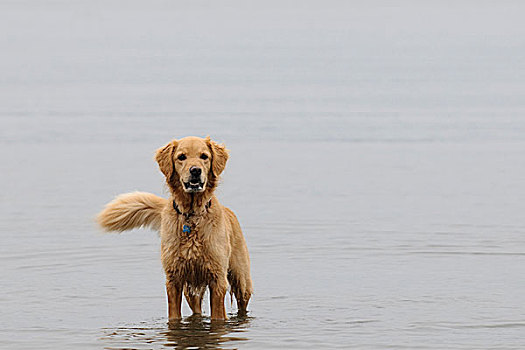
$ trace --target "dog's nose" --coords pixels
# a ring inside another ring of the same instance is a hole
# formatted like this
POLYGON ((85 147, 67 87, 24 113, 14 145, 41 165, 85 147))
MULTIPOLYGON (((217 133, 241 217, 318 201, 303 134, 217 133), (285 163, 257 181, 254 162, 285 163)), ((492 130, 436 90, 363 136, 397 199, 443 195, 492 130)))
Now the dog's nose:
POLYGON ((195 177, 200 176, 202 172, 201 168, 194 166, 192 166, 189 171, 190 171, 190 174, 195 177))

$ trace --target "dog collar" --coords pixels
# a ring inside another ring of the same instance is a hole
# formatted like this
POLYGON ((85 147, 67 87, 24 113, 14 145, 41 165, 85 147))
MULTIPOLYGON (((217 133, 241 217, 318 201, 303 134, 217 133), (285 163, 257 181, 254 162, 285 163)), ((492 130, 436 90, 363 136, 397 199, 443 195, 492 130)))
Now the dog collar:
MULTIPOLYGON (((192 211, 188 213, 182 213, 176 204, 174 200, 173 200, 172 204, 174 209, 179 215, 183 215, 187 221, 191 216, 192 216, 196 214, 192 211)), ((182 232, 188 234, 188 235, 191 233, 193 224, 192 226, 191 226, 187 224, 183 224, 182 228, 182 232)), ((208 203, 205 206, 208 210, 211 206, 211 198, 208 203)))
MULTIPOLYGON (((187 219, 196 214, 192 211, 187 213, 182 213, 176 204, 174 200, 173 199, 172 203, 174 210, 178 213, 176 214, 182 215, 187 219)), ((212 199, 211 201, 211 198, 205 206, 206 209, 209 209, 211 206, 212 199)), ((185 230, 184 232, 186 232, 185 230)))

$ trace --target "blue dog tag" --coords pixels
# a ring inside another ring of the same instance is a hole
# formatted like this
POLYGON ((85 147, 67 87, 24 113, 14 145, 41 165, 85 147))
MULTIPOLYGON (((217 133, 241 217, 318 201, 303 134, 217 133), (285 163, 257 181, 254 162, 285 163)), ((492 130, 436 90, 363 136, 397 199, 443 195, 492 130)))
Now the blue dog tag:
POLYGON ((185 224, 184 226, 183 224, 183 232, 186 233, 190 233, 191 231, 191 230, 190 226, 185 224))

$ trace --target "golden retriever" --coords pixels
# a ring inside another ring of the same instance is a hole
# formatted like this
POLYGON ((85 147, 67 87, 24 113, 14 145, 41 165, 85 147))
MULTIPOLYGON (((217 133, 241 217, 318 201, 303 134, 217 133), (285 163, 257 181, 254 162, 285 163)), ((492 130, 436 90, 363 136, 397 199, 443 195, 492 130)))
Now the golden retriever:
POLYGON ((107 205, 97 218, 98 223, 106 230, 119 232, 140 227, 150 227, 160 231, 161 243, 161 259, 165 271, 169 321, 181 319, 181 301, 183 292, 187 301, 194 314, 201 314, 201 302, 207 286, 210 291, 211 318, 217 320, 227 319, 224 302, 229 284, 232 293, 236 298, 239 315, 245 314, 248 303, 252 293, 252 281, 250 275, 250 261, 247 247, 237 218, 231 210, 221 205, 214 194, 219 178, 225 167, 228 157, 228 153, 224 146, 216 143, 209 138, 188 137, 172 141, 163 147, 157 150, 155 158, 170 190, 172 196, 168 200, 149 193, 138 192, 121 195, 107 205))

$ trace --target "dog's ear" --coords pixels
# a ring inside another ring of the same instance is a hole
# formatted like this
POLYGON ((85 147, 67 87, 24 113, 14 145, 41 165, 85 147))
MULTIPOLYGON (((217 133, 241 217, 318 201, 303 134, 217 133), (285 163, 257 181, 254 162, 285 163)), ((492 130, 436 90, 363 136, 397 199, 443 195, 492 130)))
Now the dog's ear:
POLYGON ((177 146, 177 141, 175 140, 169 143, 163 147, 157 150, 155 155, 155 159, 157 162, 161 171, 164 175, 169 183, 171 183, 172 178, 175 172, 173 156, 177 146))
POLYGON ((209 135, 206 139, 205 139, 210 149, 212 155, 211 160, 211 167, 212 173, 216 178, 222 173, 225 168, 229 155, 227 150, 224 145, 218 144, 210 139, 209 135))

